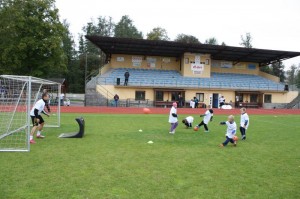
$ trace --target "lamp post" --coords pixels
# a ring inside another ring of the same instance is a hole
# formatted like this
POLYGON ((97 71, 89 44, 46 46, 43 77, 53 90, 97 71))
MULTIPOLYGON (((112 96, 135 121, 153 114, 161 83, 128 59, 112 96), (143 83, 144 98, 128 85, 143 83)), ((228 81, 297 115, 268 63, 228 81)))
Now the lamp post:
POLYGON ((84 81, 85 85, 84 92, 85 90, 84 101, 84 106, 86 106, 86 95, 87 81, 87 51, 85 54, 85 72, 84 81))

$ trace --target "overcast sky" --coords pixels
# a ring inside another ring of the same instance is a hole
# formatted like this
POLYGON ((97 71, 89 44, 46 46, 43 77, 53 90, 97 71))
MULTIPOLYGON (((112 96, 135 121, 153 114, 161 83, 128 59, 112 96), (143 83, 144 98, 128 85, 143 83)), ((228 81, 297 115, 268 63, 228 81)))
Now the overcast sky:
MULTIPOLYGON (((223 42, 230 46, 240 46, 241 36, 249 32, 253 39, 252 44, 254 48, 293 51, 300 52, 300 0, 197 0, 56 0, 56 5, 59 10, 61 20, 66 19, 70 26, 70 30, 77 42, 78 34, 82 32, 82 27, 92 20, 96 21, 99 16, 105 17, 111 17, 115 23, 119 22, 122 16, 128 15, 138 30, 143 32, 144 38, 146 38, 146 34, 156 27, 162 27, 166 30, 171 40, 175 39, 177 35, 182 33, 195 36, 202 42, 211 37, 215 37, 220 45, 223 42)), ((284 62, 287 68, 292 64, 300 65, 300 56, 284 62)))

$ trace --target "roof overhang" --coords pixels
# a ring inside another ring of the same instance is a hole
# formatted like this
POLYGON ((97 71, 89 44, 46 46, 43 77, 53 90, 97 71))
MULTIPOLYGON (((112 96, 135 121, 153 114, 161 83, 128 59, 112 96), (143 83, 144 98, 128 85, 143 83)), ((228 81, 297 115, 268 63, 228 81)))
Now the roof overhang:
POLYGON ((228 46, 216 45, 202 44, 184 43, 171 41, 151 40, 138 39, 124 38, 106 37, 91 35, 87 35, 86 38, 98 47, 108 56, 112 54, 128 54, 133 55, 156 56, 180 57, 187 52, 192 53, 207 54, 211 54, 211 59, 218 60, 224 60, 231 61, 235 64, 241 62, 250 62, 259 63, 260 66, 265 65, 295 57, 300 56, 300 52, 272 50, 228 46))

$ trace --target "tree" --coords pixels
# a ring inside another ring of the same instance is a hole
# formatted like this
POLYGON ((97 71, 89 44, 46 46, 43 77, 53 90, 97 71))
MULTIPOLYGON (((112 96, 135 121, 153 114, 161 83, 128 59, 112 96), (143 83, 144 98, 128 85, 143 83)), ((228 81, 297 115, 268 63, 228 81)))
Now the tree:
POLYGON ((296 72, 295 83, 298 89, 299 88, 300 90, 300 64, 298 64, 298 67, 296 72))
POLYGON ((129 38, 142 39, 143 37, 143 36, 142 32, 138 31, 136 27, 133 25, 133 21, 128 17, 130 16, 124 15, 126 16, 122 16, 121 20, 116 24, 114 31, 114 36, 120 38, 129 38))
POLYGON ((282 61, 278 61, 280 62, 272 63, 271 66, 272 70, 272 74, 280 78, 280 82, 284 82, 285 78, 284 71, 285 66, 283 65, 282 61))
POLYGON ((68 92, 75 93, 80 93, 84 92, 84 78, 82 78, 84 73, 84 69, 80 67, 79 61, 78 54, 76 51, 74 39, 69 30, 69 25, 64 19, 63 23, 67 31, 67 33, 64 38, 63 36, 63 40, 64 46, 63 44, 63 49, 67 57, 67 70, 64 75, 67 81, 68 85, 68 92))
POLYGON ((260 67, 260 71, 270 74, 274 73, 273 72, 272 69, 270 65, 268 65, 260 67))
MULTIPOLYGON (((92 43, 89 40, 85 39, 83 35, 80 35, 79 46, 79 55, 81 68, 85 68, 86 60, 88 66, 87 71, 88 75, 89 75, 95 71, 99 70, 99 69, 104 63, 105 57, 104 53, 102 53, 100 49, 92 43)), ((111 17, 106 18, 106 17, 99 16, 97 19, 97 22, 92 21, 87 23, 88 24, 81 29, 83 30, 85 35, 91 35, 106 36, 108 37, 113 36, 114 32, 115 25, 111 17)))
POLYGON ((216 38, 215 37, 211 37, 211 38, 205 40, 205 44, 218 45, 218 42, 216 38))
POLYGON ((252 38, 250 33, 246 33, 245 38, 241 35, 241 40, 242 40, 240 44, 240 45, 245 47, 248 48, 252 48, 252 38))
POLYGON ((66 29, 59 20, 58 11, 54 5, 54 0, 13 0, 2 0, 0 7, 0 52, 1 56, 0 65, 0 72, 2 73, 20 75, 29 75, 41 77, 59 76, 66 71, 66 57, 63 50, 63 43, 62 39, 66 33, 66 29))
POLYGON ((200 44, 200 41, 195 37, 191 35, 180 34, 179 33, 174 41, 178 42, 187 43, 191 43, 200 44))
POLYGON ((226 46, 226 43, 224 42, 221 43, 222 46, 226 46))
POLYGON ((153 30, 147 34, 147 39, 150 40, 164 40, 166 41, 170 40, 167 34, 167 31, 164 29, 160 27, 155 27, 157 28, 153 28, 153 30))
POLYGON ((293 64, 290 68, 291 69, 286 72, 287 76, 286 78, 288 83, 288 84, 292 85, 296 84, 297 69, 296 65, 293 64))

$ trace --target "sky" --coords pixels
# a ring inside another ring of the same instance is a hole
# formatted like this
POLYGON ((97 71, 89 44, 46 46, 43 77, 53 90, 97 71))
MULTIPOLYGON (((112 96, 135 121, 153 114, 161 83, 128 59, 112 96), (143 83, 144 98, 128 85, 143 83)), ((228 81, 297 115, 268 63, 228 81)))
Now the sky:
MULTIPOLYGON (((153 28, 158 27, 164 28, 167 32, 170 39, 174 40, 178 34, 183 34, 192 35, 199 39, 203 44, 207 38, 215 37, 220 45, 223 41, 227 46, 240 46, 241 39, 241 35, 245 36, 249 32, 252 37, 252 48, 292 51, 300 52, 300 0, 213 0, 109 0, 56 0, 55 6, 59 9, 60 21, 66 20, 70 25, 69 29, 74 37, 77 44, 78 42, 78 35, 83 34, 82 29, 88 22, 97 21, 97 17, 112 17, 113 22, 118 23, 123 15, 128 15, 137 29, 143 32, 144 38, 153 28)), ((293 64, 300 65, 300 55, 297 57, 284 61, 287 70, 293 64)))

